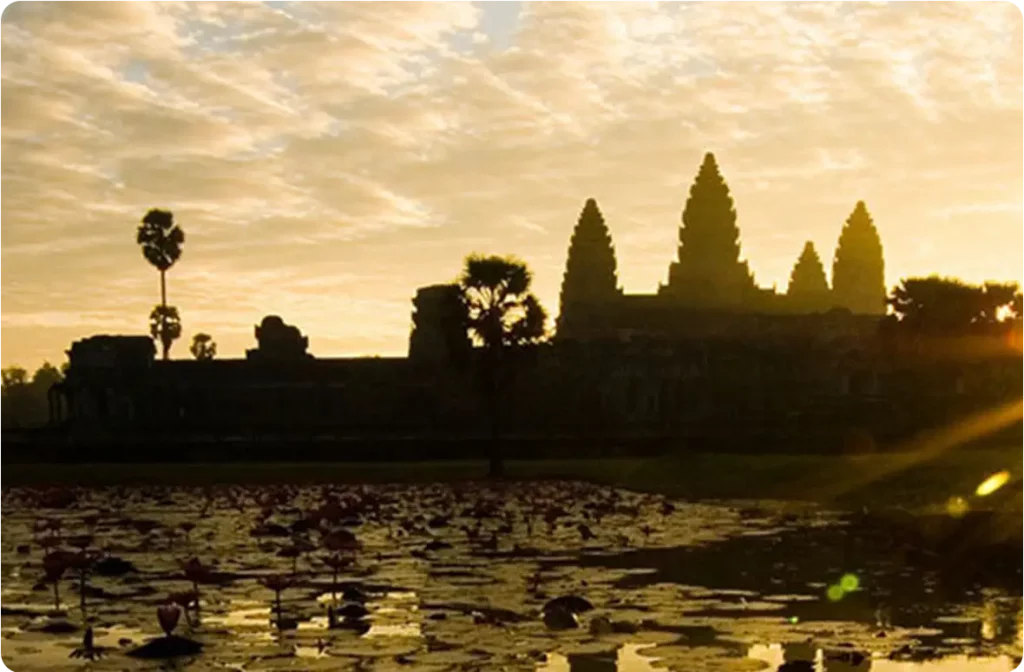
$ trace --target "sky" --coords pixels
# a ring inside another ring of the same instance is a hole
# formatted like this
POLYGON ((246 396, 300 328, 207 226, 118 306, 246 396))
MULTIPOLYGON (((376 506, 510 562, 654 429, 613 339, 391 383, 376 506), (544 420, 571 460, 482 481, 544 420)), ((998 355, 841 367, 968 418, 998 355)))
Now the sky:
POLYGON ((308 335, 314 356, 403 355, 406 351, 416 288, 455 279, 468 252, 515 254, 531 265, 537 295, 554 314, 571 230, 587 197, 596 197, 614 237, 621 285, 628 293, 654 293, 675 256, 681 209, 705 151, 714 152, 736 202, 743 255, 761 286, 783 290, 805 240, 813 241, 829 273, 836 240, 856 201, 864 199, 882 238, 889 287, 903 277, 936 273, 973 280, 1023 280, 1022 15, 1011 3, 277 3, 19 3, 8 5, 2 16, 2 199, 0 209, 2 365, 62 362, 71 341, 98 333, 147 334, 149 312, 159 299, 159 278, 134 242, 138 222, 151 206, 171 209, 187 237, 181 259, 168 274, 168 299, 182 315, 183 335, 171 355, 186 358, 193 333, 212 333, 221 357, 242 357, 262 316, 276 313, 308 335))

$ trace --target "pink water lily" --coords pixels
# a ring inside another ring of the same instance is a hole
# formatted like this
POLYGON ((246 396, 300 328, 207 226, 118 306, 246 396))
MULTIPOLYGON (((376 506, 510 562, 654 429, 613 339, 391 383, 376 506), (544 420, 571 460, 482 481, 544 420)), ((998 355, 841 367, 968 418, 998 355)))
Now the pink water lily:
POLYGON ((275 610, 277 617, 277 624, 280 629, 282 618, 281 592, 285 589, 292 585, 292 581, 283 575, 279 574, 272 574, 258 580, 262 585, 275 592, 275 610))
POLYGON ((181 610, 177 604, 166 604, 158 607, 157 612, 158 621, 166 636, 170 636, 176 627, 180 618, 181 610))

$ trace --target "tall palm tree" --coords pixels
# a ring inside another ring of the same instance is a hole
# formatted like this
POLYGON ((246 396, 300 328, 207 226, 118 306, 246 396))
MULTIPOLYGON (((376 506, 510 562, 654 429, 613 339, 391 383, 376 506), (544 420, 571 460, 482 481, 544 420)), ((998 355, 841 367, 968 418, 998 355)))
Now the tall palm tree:
POLYGON ((153 338, 161 342, 163 350, 163 358, 167 360, 172 343, 180 337, 182 329, 180 317, 177 308, 173 306, 156 305, 150 315, 150 332, 153 338))
MULTIPOLYGON (((160 271, 161 307, 167 309, 165 274, 181 256, 181 248, 185 240, 184 231, 174 223, 173 215, 170 211, 153 208, 146 213, 137 231, 137 243, 141 246, 142 252, 147 261, 160 271)), ((175 339, 160 338, 164 345, 163 358, 168 359, 170 343, 175 339)))
POLYGON ((468 313, 468 329, 475 342, 482 347, 480 377, 488 407, 492 432, 489 471, 492 476, 502 476, 503 464, 497 440, 498 418, 501 394, 514 371, 515 355, 542 340, 545 334, 546 313, 537 298, 529 292, 532 276, 525 263, 512 257, 470 255, 467 259, 459 283, 468 313))

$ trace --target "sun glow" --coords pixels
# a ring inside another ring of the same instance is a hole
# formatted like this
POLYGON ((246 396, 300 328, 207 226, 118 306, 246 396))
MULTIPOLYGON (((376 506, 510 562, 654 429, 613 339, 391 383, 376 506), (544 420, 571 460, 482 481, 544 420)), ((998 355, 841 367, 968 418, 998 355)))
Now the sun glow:
MULTIPOLYGON (((933 459, 951 449, 992 433, 1020 420, 1024 415, 1024 400, 1019 399, 975 414, 916 439, 903 450, 894 453, 893 459, 829 487, 822 494, 833 497, 847 493, 896 473, 907 470, 933 459)), ((1008 472, 999 472, 1006 477, 994 487, 988 486, 984 494, 989 494, 1005 484, 1009 477, 1008 472)), ((988 481, 979 486, 977 494, 982 495, 981 489, 988 481)))
POLYGON ((976 495, 981 496, 986 496, 995 492, 1008 482, 1010 478, 1010 473, 1005 469, 990 476, 977 487, 976 491, 976 495))

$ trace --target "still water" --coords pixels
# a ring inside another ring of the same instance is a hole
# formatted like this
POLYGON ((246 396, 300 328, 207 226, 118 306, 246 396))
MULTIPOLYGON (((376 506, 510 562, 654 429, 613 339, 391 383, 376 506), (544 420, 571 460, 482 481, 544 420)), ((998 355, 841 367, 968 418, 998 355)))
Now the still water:
POLYGON ((922 548, 900 534, 840 513, 766 503, 689 503, 580 483, 542 482, 513 484, 185 489, 114 488, 67 491, 4 490, 2 510, 0 655, 11 670, 109 669, 272 670, 280 669, 613 671, 716 670, 928 672, 1013 670, 1021 654, 1020 548, 1012 559, 922 548), (164 639, 158 608, 195 587, 199 598, 173 622, 173 635, 195 643, 197 649, 172 657, 145 658, 164 639), (79 587, 81 562, 48 572, 42 557, 60 551, 86 560, 85 600, 79 587), (94 636, 90 647, 82 642, 88 627, 94 636))

